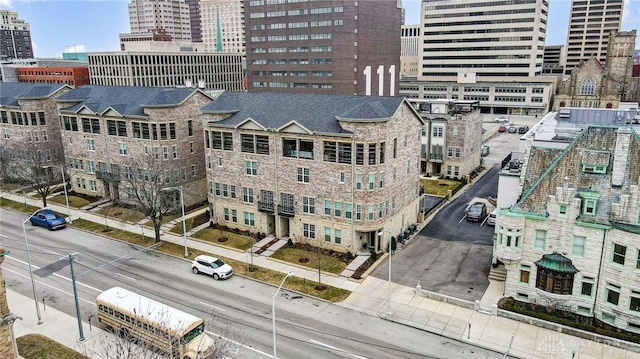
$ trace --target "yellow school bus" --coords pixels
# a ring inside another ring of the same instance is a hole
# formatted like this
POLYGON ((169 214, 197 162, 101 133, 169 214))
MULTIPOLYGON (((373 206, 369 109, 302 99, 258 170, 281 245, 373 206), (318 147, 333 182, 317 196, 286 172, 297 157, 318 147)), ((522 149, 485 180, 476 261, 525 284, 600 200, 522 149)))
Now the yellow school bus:
POLYGON ((99 321, 109 328, 123 337, 130 340, 134 339, 154 349, 164 351, 171 359, 191 359, 208 358, 212 356, 214 349, 214 341, 204 331, 204 320, 193 315, 120 287, 114 287, 103 292, 97 296, 96 300, 99 321))

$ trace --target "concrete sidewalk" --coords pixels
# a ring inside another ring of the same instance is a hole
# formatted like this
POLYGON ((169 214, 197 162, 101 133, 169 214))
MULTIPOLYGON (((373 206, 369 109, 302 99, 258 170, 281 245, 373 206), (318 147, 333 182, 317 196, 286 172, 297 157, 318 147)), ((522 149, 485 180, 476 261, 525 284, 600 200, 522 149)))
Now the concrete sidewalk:
MULTIPOLYGON (((506 318, 481 312, 471 309, 418 295, 415 288, 403 286, 393 283, 391 287, 391 311, 387 304, 388 282, 380 279, 368 276, 348 298, 339 305, 373 315, 377 315, 381 318, 495 351, 505 353, 512 339, 509 357, 543 359, 640 359, 639 353, 588 340, 506 318)), ((492 282, 484 296, 492 296, 495 303, 502 295, 501 287, 492 282)))
MULTIPOLYGON (((510 357, 544 359, 640 359, 640 353, 627 350, 494 315, 484 313, 466 305, 457 305, 425 297, 414 288, 391 283, 391 305, 387 306, 388 282, 371 276, 360 282, 350 278, 322 273, 322 283, 352 291, 351 295, 339 305, 453 339, 466 342, 502 353, 506 351, 511 341, 510 357)), ((90 356, 103 346, 105 333, 95 327, 90 330, 88 322, 83 324, 86 341, 78 342, 78 327, 76 318, 49 307, 42 311, 43 324, 37 325, 33 299, 18 294, 8 289, 7 294, 10 311, 23 318, 14 323, 16 336, 32 333, 40 333, 90 356)), ((253 265, 267 268, 285 273, 294 271, 294 275, 311 280, 318 280, 318 272, 263 256, 253 256, 253 265)), ((244 262, 250 260, 248 253, 199 241, 188 237, 187 246, 191 248, 244 262)), ((480 302, 482 306, 494 305, 502 295, 504 283, 492 281, 480 302)), ((154 229, 135 224, 128 224, 106 218, 108 226, 152 237, 154 229)), ((71 209, 72 221, 79 218, 99 223, 105 223, 105 217, 76 209, 71 209)), ((180 245, 184 245, 182 236, 164 232, 162 240, 180 245)), ((2 197, 23 203, 25 198, 19 195, 3 192, 2 197)), ((50 204, 51 208, 60 213, 66 213, 66 206, 50 204)), ((27 197, 25 203, 40 206, 40 201, 27 197)))
MULTIPOLYGON (((104 341, 108 339, 112 335, 94 326, 90 326, 87 322, 82 322, 85 341, 80 341, 79 329, 77 319, 73 316, 68 315, 50 306, 44 308, 40 305, 41 311, 42 324, 38 324, 34 301, 32 298, 20 294, 12 290, 7 288, 6 293, 10 311, 14 314, 22 318, 15 321, 13 327, 16 338, 30 334, 38 334, 43 335, 64 345, 82 354, 86 354, 92 357, 97 357, 103 346, 104 341)), ((92 322, 97 324, 97 319, 93 319, 92 322)))

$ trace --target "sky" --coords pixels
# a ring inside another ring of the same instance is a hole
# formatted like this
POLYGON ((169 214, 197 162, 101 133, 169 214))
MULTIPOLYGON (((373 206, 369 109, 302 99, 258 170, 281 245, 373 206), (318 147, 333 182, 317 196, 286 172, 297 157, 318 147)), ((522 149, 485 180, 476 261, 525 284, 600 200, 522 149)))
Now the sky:
MULTIPOLYGON (((35 57, 44 58, 62 57, 62 52, 82 52, 119 51, 119 34, 130 32, 127 6, 130 0, 0 0, 0 9, 17 12, 20 19, 27 21, 30 25, 35 57)), ((550 4, 546 45, 565 45, 571 0, 550 0, 550 4)), ((640 28, 640 0, 625 0, 621 30, 626 31, 640 28)), ((406 11, 405 24, 418 24, 420 16, 420 0, 402 0, 406 11)), ((636 48, 640 50, 640 35, 636 39, 636 48)))

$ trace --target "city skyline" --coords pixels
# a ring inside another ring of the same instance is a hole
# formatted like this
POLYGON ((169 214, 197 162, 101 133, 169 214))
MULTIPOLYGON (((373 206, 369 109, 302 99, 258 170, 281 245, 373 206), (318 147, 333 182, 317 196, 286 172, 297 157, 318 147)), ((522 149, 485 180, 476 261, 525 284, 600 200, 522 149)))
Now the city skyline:
MULTIPOLYGON (((7 9, 18 13, 20 18, 30 24, 35 58, 61 58, 63 52, 83 52, 120 51, 118 34, 130 32, 128 8, 129 0, 80 1, 14 0, 0 0, 0 9, 7 9), (90 25, 94 31, 85 31, 90 25), (100 14, 100 16, 94 16, 89 14, 100 14), (62 14, 54 16, 50 14, 62 14)), ((550 0, 550 7, 546 45, 565 45, 571 0, 550 0)), ((621 30, 626 31, 640 28, 640 0, 625 0, 621 30)), ((406 10, 406 24, 418 24, 420 17, 420 0, 403 0, 403 5, 406 10)), ((636 37, 636 48, 640 48, 640 39, 636 37)))

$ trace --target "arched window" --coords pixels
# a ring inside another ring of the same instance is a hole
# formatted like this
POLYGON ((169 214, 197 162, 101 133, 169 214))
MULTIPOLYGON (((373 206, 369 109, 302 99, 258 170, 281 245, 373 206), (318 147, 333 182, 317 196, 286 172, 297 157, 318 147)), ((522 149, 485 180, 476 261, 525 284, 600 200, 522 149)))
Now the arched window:
POLYGON ((594 78, 592 77, 586 77, 582 82, 581 86, 581 90, 580 94, 583 95, 594 95, 595 93, 595 87, 596 83, 594 78))

